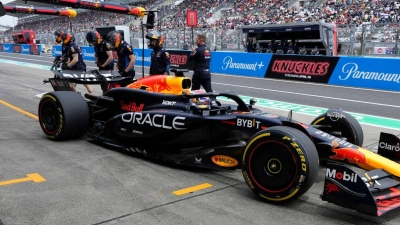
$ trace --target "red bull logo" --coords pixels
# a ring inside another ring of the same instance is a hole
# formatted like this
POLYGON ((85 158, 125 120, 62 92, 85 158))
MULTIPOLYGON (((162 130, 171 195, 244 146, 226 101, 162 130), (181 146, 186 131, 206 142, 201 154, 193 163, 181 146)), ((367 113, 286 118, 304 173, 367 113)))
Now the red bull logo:
POLYGON ((328 194, 332 192, 340 192, 340 193, 342 192, 336 184, 329 182, 328 181, 325 185, 325 190, 327 195, 328 194))
POLYGON ((347 159, 349 163, 358 163, 367 164, 366 158, 364 154, 357 149, 349 148, 336 148, 340 145, 335 141, 332 142, 333 146, 331 150, 336 154, 334 155, 329 157, 330 159, 337 160, 343 160, 347 159))
POLYGON ((144 104, 137 105, 135 102, 131 102, 127 104, 125 102, 121 101, 120 103, 121 105, 121 109, 126 111, 137 112, 143 111, 144 105, 144 104))
POLYGON ((171 87, 168 84, 166 80, 167 79, 159 79, 161 80, 157 80, 157 81, 153 86, 153 91, 157 92, 170 91, 171 91, 171 87))
POLYGON ((153 83, 149 83, 143 84, 143 82, 134 83, 127 86, 128 88, 143 89, 145 88, 145 90, 153 92, 168 92, 172 90, 172 89, 168 84, 166 80, 167 79, 158 79, 153 83))

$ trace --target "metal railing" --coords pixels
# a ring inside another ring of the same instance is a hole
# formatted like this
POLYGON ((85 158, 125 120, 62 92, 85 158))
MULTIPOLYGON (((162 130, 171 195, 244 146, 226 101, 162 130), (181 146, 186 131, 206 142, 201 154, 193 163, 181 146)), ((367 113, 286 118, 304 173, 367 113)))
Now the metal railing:
MULTIPOLYGON (((398 49, 400 46, 399 34, 400 34, 400 24, 366 24, 359 26, 353 24, 351 25, 338 25, 337 29, 338 33, 339 55, 354 55, 386 57, 400 57, 398 49)), ((193 37, 191 27, 176 29, 165 29, 161 31, 165 38, 164 48, 169 49, 191 49, 197 34, 205 34, 207 37, 207 45, 213 49, 220 51, 244 51, 243 41, 245 40, 245 36, 240 29, 193 28, 193 37)), ((37 38, 41 44, 52 45, 54 42, 54 37, 51 32, 46 34, 37 34, 37 38)), ((87 45, 85 38, 87 32, 76 32, 75 36, 77 44, 82 46, 87 45)), ((131 44, 135 38, 142 38, 141 29, 131 31, 131 44)))
POLYGON ((399 57, 398 45, 400 46, 399 34, 400 30, 400 24, 378 23, 378 24, 348 25, 338 25, 338 42, 341 48, 339 54, 348 55, 376 56, 383 57, 399 57))

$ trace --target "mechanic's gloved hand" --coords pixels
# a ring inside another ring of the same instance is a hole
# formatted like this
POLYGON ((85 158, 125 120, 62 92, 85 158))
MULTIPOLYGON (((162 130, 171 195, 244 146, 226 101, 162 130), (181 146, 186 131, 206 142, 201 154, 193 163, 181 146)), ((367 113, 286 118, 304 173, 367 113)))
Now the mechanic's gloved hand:
POLYGON ((53 59, 53 63, 56 63, 61 60, 61 56, 56 56, 54 60, 53 59))
POLYGON ((63 63, 61 67, 62 70, 71 70, 71 66, 70 68, 66 63, 63 63))
POLYGON ((128 76, 128 73, 126 71, 122 70, 123 71, 120 71, 121 76, 126 77, 128 76))

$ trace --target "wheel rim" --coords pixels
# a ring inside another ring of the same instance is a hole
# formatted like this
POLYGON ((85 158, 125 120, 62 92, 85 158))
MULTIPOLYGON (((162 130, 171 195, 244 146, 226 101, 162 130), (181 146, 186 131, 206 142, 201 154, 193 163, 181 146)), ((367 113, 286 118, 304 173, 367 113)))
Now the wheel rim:
POLYGON ((50 101, 51 100, 46 100, 41 103, 40 110, 40 122, 42 127, 48 135, 49 134, 53 134, 57 132, 59 128, 60 120, 60 118, 57 107, 54 102, 50 101))
POLYGON ((297 160, 295 156, 290 150, 288 146, 276 141, 264 141, 266 142, 259 143, 252 152, 249 158, 250 176, 252 177, 255 184, 265 191, 273 193, 283 192, 292 187, 293 184, 297 176, 298 172, 297 160))

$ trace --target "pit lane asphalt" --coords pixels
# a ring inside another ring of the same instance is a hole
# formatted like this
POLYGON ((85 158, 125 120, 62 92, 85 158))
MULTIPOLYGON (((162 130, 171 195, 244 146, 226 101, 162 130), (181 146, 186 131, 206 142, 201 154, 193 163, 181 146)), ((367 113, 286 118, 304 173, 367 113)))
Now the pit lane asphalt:
MULTIPOLYGON (((137 224, 381 224, 399 224, 400 220, 397 216, 399 209, 379 217, 372 217, 321 201, 319 195, 323 189, 324 168, 320 170, 316 183, 299 199, 287 205, 278 205, 266 203, 257 199, 245 183, 240 171, 215 171, 185 168, 163 164, 92 143, 86 138, 72 141, 56 142, 48 140, 44 135, 36 119, 16 111, 0 103, 0 182, 26 177, 28 174, 37 173, 47 181, 36 183, 30 181, 0 186, 0 220, 5 224, 137 224), (211 183, 212 187, 185 195, 177 196, 171 192, 203 183, 211 183)), ((342 88, 299 83, 216 75, 212 78, 214 90, 233 90, 240 94, 296 103, 312 105, 326 108, 341 103, 341 108, 347 110, 346 105, 352 106, 351 111, 376 115, 380 115, 381 106, 359 104, 333 99, 345 96, 346 91, 352 100, 371 102, 376 101, 389 105, 399 105, 399 93, 342 88), (312 93, 331 97, 323 100, 309 96, 304 99, 304 93, 312 93), (273 89, 278 91, 263 91, 234 86, 235 85, 273 89)), ((52 77, 52 73, 48 71, 0 63, 0 99, 37 116, 38 99, 35 95, 53 90, 49 84, 42 84, 43 79, 52 77)), ((365 136, 364 146, 375 150, 380 131, 399 134, 400 130, 390 130, 363 125, 365 136)), ((14 54, 0 53, 0 58, 40 64, 39 61, 52 61, 51 57, 39 56, 19 56, 16 60, 14 54)), ((309 122, 314 118, 299 114, 297 120, 309 122)), ((287 111, 264 109, 269 112, 286 115, 287 111)), ((399 119, 398 111, 389 113, 387 117, 399 119)), ((78 86, 80 92, 85 92, 85 88, 78 86)), ((100 94, 100 89, 96 87, 95 92, 100 94)), ((140 66, 136 71, 141 72, 140 66)))

